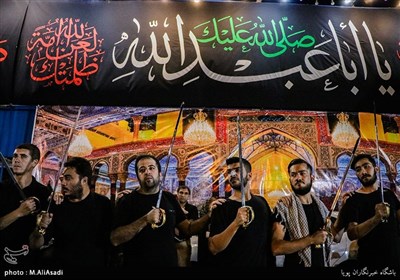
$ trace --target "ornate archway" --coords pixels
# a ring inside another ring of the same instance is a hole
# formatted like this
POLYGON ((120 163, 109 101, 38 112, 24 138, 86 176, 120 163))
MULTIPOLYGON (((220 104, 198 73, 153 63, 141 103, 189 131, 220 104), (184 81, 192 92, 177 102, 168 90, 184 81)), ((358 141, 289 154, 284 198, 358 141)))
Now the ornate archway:
MULTIPOLYGON (((287 171, 287 167, 290 161, 295 158, 302 158, 308 161, 312 166, 316 166, 316 155, 312 148, 305 142, 286 132, 276 128, 270 128, 258 132, 245 139, 242 144, 243 157, 250 161, 252 165, 252 184, 251 188, 253 193, 264 196, 268 201, 271 207, 275 205, 277 200, 282 196, 288 194, 291 190, 287 171)), ((231 156, 238 155, 238 145, 231 151, 231 156)))

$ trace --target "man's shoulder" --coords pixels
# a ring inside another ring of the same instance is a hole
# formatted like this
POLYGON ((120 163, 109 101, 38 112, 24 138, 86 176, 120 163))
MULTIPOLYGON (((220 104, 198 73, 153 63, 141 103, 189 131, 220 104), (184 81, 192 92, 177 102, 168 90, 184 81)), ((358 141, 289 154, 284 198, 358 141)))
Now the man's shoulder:
POLYGON ((187 205, 190 212, 198 213, 198 209, 195 205, 187 203, 189 204, 187 205))
POLYGON ((124 193, 120 196, 117 198, 116 202, 116 206, 117 208, 121 206, 121 205, 126 206, 126 205, 130 205, 135 198, 137 198, 138 191, 135 189, 128 193, 124 193))
POLYGON ((267 201, 263 196, 255 194, 252 194, 252 197, 255 201, 260 202, 267 205, 268 207, 269 205, 267 201))
POLYGON ((194 205, 189 203, 186 204, 187 208, 196 209, 198 208, 194 205))
POLYGON ((14 189, 18 186, 14 186, 13 187, 12 182, 8 181, 4 181, 0 182, 0 191, 1 193, 6 192, 10 192, 10 190, 16 190, 14 189))
POLYGON ((347 198, 346 201, 343 206, 348 205, 353 205, 357 204, 361 201, 363 201, 363 200, 366 196, 362 193, 355 191, 352 195, 347 198))
POLYGON ((91 194, 94 199, 100 203, 106 204, 110 204, 111 202, 109 198, 104 195, 94 192, 89 193, 91 194))
POLYGON ((175 198, 175 195, 171 192, 167 190, 163 190, 163 191, 162 195, 175 198))
POLYGON ((40 188, 41 190, 44 189, 50 192, 51 192, 51 187, 49 186, 47 186, 38 181, 37 180, 33 175, 32 177, 32 181, 30 185, 31 186, 36 188, 40 188))
POLYGON ((41 200, 46 201, 49 197, 51 195, 52 191, 51 187, 49 187, 39 182, 33 177, 33 180, 31 184, 27 187, 26 186, 26 191, 24 188, 24 194, 25 192, 28 196, 32 196, 32 195, 37 197, 41 200))
POLYGON ((177 200, 175 195, 171 192, 167 190, 163 190, 162 192, 162 196, 175 205, 178 205, 179 207, 179 204, 177 200))
POLYGON ((256 199, 260 199, 266 201, 265 197, 257 194, 252 194, 254 193, 251 194, 253 198, 254 197, 256 199))

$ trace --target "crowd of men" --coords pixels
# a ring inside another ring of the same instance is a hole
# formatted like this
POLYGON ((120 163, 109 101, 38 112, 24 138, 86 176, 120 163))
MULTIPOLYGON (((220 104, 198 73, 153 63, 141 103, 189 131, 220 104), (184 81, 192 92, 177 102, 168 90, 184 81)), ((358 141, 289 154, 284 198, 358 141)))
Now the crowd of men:
POLYGON ((278 202, 273 210, 264 197, 250 192, 253 177, 251 163, 244 158, 232 157, 226 159, 227 180, 232 188, 231 196, 223 198, 212 198, 206 205, 206 211, 200 215, 197 208, 189 203, 190 187, 180 186, 175 195, 161 188, 162 177, 160 161, 150 154, 137 155, 135 169, 139 184, 138 188, 122 194, 114 204, 106 197, 91 191, 92 168, 87 158, 71 157, 63 164, 60 179, 61 189, 56 197, 51 188, 38 182, 31 173, 40 160, 40 150, 34 144, 21 144, 16 147, 12 158, 10 178, 2 180, 0 186, 0 233, 1 267, 5 269, 15 269, 23 267, 93 271, 146 271, 150 268, 184 267, 197 268, 245 269, 250 267, 273 271, 277 269, 276 257, 283 257, 282 269, 329 268, 332 242, 339 242, 345 231, 350 240, 356 241, 358 246, 357 257, 354 262, 346 263, 348 269, 388 270, 400 274, 400 202, 391 189, 381 189, 377 176, 378 168, 372 156, 367 154, 357 154, 350 164, 361 184, 360 188, 347 196, 346 203, 342 204, 337 219, 333 222, 328 223, 330 213, 326 206, 313 192, 314 170, 310 163, 300 158, 293 159, 287 167, 292 193, 278 202), (198 253, 201 258, 193 258, 191 238, 194 234, 199 236, 198 253))

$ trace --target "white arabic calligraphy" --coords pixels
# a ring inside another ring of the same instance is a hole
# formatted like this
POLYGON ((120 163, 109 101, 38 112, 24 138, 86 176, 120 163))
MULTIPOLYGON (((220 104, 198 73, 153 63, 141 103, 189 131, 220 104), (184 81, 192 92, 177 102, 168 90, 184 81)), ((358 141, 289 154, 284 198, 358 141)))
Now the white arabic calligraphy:
MULTIPOLYGON (((333 38, 328 38, 327 33, 321 31, 321 38, 326 38, 304 54, 304 65, 297 65, 287 69, 254 75, 227 75, 211 70, 203 60, 199 40, 191 29, 188 33, 192 46, 195 52, 195 58, 184 67, 187 60, 185 48, 185 38, 183 30, 184 22, 178 13, 175 19, 179 44, 180 58, 180 64, 183 68, 173 72, 168 72, 167 65, 171 62, 172 56, 170 37, 166 31, 162 36, 162 44, 159 44, 154 31, 149 34, 150 46, 142 45, 141 54, 147 54, 147 58, 140 60, 136 54, 140 39, 140 23, 135 19, 132 19, 137 31, 137 36, 132 39, 128 49, 120 61, 117 60, 117 54, 123 51, 117 48, 120 43, 129 39, 128 32, 122 32, 121 40, 114 44, 112 56, 114 65, 119 69, 123 69, 128 66, 128 61, 136 69, 148 66, 153 62, 162 66, 162 78, 168 81, 179 79, 191 72, 198 65, 204 74, 211 79, 220 82, 233 84, 238 83, 249 83, 279 79, 295 74, 300 74, 301 78, 306 81, 318 80, 325 77, 324 91, 332 91, 338 88, 327 76, 336 71, 341 71, 343 76, 350 81, 356 79, 358 71, 355 61, 351 59, 347 62, 348 53, 352 50, 347 42, 340 42, 333 23, 330 19, 327 23, 333 38), (325 56, 327 61, 332 61, 331 54, 319 48, 332 42, 333 42, 340 62, 328 66, 323 69, 316 67, 313 62, 317 57, 321 61, 325 56), (166 54, 162 57, 158 51, 162 45, 166 54), (347 53, 343 54, 342 44, 347 47, 347 53)), ((384 49, 379 42, 374 43, 373 37, 366 23, 363 21, 362 25, 367 35, 378 74, 384 80, 390 80, 392 73, 389 62, 385 59, 383 63, 386 72, 383 71, 379 60, 383 58, 384 49), (381 52, 379 57, 375 45, 379 46, 381 52)), ((339 26, 342 33, 347 29, 351 32, 361 65, 364 81, 369 76, 364 52, 359 37, 359 31, 351 20, 347 23, 341 22, 339 26)), ((252 61, 247 59, 238 59, 232 72, 239 73, 245 70, 251 71, 252 61)), ((217 26, 218 20, 214 19, 201 24, 204 34, 209 34, 210 29, 207 24, 217 26)), ((154 65, 149 68, 148 81, 155 81, 154 65)), ((136 71, 130 71, 112 79, 115 81, 125 77, 133 75, 136 71)), ((234 37, 222 39, 215 37, 222 43, 232 43, 234 37)), ((243 32, 236 31, 235 35, 237 40, 249 40, 242 37, 243 32)), ((199 80, 199 76, 193 78, 193 74, 183 85, 199 80)), ((152 29, 158 26, 158 20, 153 20, 148 23, 152 29)), ((163 24, 164 28, 171 27, 166 17, 163 24)), ((298 35, 302 32, 294 32, 291 36, 298 35)), ((277 46, 284 46, 280 40, 277 46)), ((222 34, 228 34, 226 29, 222 34)), ((287 27, 292 30, 294 26, 287 27)), ((291 46, 289 41, 286 45, 291 46)), ((295 43, 299 44, 300 40, 295 43)))

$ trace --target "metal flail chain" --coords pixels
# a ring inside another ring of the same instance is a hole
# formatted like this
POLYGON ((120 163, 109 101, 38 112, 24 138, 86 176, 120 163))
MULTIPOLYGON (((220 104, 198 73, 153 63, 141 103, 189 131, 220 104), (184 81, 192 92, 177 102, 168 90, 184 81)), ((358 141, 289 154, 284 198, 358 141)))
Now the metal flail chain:
MULTIPOLYGON (((381 199, 382 203, 385 203, 384 196, 384 192, 382 184, 382 180, 380 164, 380 158, 379 143, 379 139, 377 123, 376 109, 375 100, 373 103, 374 114, 374 118, 375 136, 376 136, 375 139, 377 154, 377 160, 379 184, 380 191, 381 195, 381 199)), ((383 221, 381 222, 387 222, 389 221, 385 218, 381 220, 383 221)))
POLYGON ((57 184, 61 176, 61 174, 63 170, 64 164, 66 160, 69 148, 73 137, 74 131, 75 131, 81 114, 82 108, 82 106, 80 106, 78 111, 77 114, 73 127, 72 127, 69 135, 67 144, 62 157, 61 160, 58 172, 57 173, 55 179, 55 185, 50 199, 46 211, 42 211, 37 217, 37 221, 36 221, 38 228, 38 232, 43 236, 46 232, 46 228, 44 228, 40 227, 40 223, 42 218, 42 214, 47 213, 48 213, 51 205, 54 199, 54 197, 56 192, 57 184))
MULTIPOLYGON (((329 230, 329 235, 331 235, 330 229, 327 228, 330 227, 331 221, 331 217, 334 210, 341 194, 343 189, 344 183, 353 160, 361 138, 360 135, 357 139, 352 151, 351 157, 349 162, 343 175, 337 191, 333 202, 331 206, 328 214, 326 218, 325 217, 325 222, 323 228, 325 230, 329 230)), ((329 259, 328 261, 326 251, 326 246, 324 242, 322 245, 324 260, 326 260, 329 265, 329 259)), ((317 248, 321 248, 321 245, 317 244, 319 245, 314 246, 317 248)), ((330 245, 328 241, 328 246, 332 245, 331 244, 330 245)))
POLYGON ((67 144, 62 157, 61 160, 60 164, 59 169, 55 178, 55 184, 51 199, 49 202, 46 212, 49 212, 50 207, 54 197, 55 191, 56 193, 57 184, 63 170, 62 170, 67 157, 69 147, 71 143, 73 136, 75 129, 76 131, 77 124, 79 120, 81 114, 82 108, 82 106, 80 106, 78 111, 77 114, 73 127, 72 127, 69 135, 67 144))
MULTIPOLYGON (((162 180, 160 185, 160 189, 158 197, 156 204, 156 208, 160 208, 160 206, 162 195, 163 189, 162 189, 164 185, 167 173, 173 146, 174 144, 179 124, 182 114, 183 110, 184 102, 182 102, 180 108, 179 114, 176 122, 175 127, 171 141, 171 142, 168 153, 165 167, 164 172, 162 176, 162 180)), ((153 229, 160 227, 165 223, 166 219, 165 212, 162 212, 162 219, 161 224, 153 224, 151 225, 153 229)))
POLYGON ((238 146, 239 164, 240 179, 241 185, 241 199, 242 207, 244 207, 246 206, 245 199, 245 194, 243 170, 242 150, 242 148, 241 141, 242 143, 242 141, 240 129, 240 118, 238 114, 237 119, 237 128, 238 142, 238 146))
POLYGON ((241 199, 242 207, 246 207, 249 213, 249 221, 243 224, 243 228, 247 228, 249 224, 253 221, 255 216, 253 208, 250 206, 246 206, 245 195, 244 177, 243 173, 243 169, 242 148, 242 140, 240 126, 240 118, 238 114, 237 117, 237 126, 238 146, 239 167, 240 178, 241 188, 241 199))
POLYGON ((327 219, 325 225, 326 226, 329 221, 328 220, 331 216, 335 208, 343 189, 344 183, 350 167, 355 156, 356 151, 358 147, 361 138, 360 135, 357 139, 352 151, 351 157, 349 162, 343 175, 337 191, 333 202, 331 206, 330 210, 327 216, 327 219))

